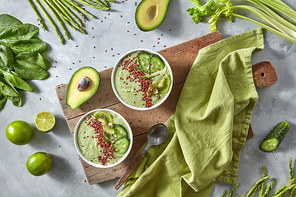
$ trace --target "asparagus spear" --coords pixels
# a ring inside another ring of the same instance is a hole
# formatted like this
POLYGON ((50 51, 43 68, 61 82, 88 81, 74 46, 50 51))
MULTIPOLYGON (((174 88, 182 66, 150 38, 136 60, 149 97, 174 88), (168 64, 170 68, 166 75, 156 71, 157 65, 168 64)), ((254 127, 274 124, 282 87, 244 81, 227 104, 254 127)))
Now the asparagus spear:
POLYGON ((69 14, 73 16, 73 17, 77 22, 78 24, 82 29, 83 25, 79 18, 77 17, 76 16, 64 3, 60 0, 57 1, 57 0, 54 1, 56 1, 63 7, 63 9, 67 11, 69 14))
MULTIPOLYGON (((87 15, 92 18, 95 18, 95 16, 94 16, 88 12, 84 9, 77 5, 78 4, 73 3, 73 1, 69 0, 62 0, 63 2, 68 4, 71 8, 75 10, 74 8, 76 8, 76 10, 79 10, 87 15)), ((82 18, 84 18, 84 21, 85 19, 82 15, 82 18)))
POLYGON ((221 196, 222 197, 224 197, 226 190, 224 190, 221 196))
POLYGON ((284 196, 287 191, 294 188, 296 185, 296 184, 293 184, 295 180, 294 177, 292 180, 291 178, 288 182, 286 186, 283 186, 278 189, 275 193, 274 197, 279 197, 284 196))
POLYGON ((64 41, 56 25, 48 14, 38 0, 35 0, 35 1, 45 15, 50 22, 54 28, 59 38, 61 43, 64 44, 64 41))
POLYGON ((271 176, 266 176, 262 178, 257 181, 254 185, 249 191, 246 195, 245 197, 250 197, 252 195, 256 188, 258 188, 262 182, 263 181, 269 178, 271 176))
POLYGON ((60 24, 63 30, 65 35, 68 40, 70 39, 70 37, 67 30, 65 26, 55 11, 53 7, 52 9, 52 6, 49 4, 50 0, 42 0, 51 11, 54 15, 57 20, 60 24))
POLYGON ((292 162, 292 158, 290 158, 289 163, 290 177, 290 179, 293 179, 293 175, 292 162))
POLYGON ((105 6, 103 7, 102 5, 101 7, 96 4, 97 5, 91 4, 94 2, 91 3, 87 1, 83 0, 77 0, 84 4, 93 8, 101 10, 109 10, 109 8, 105 6))
MULTIPOLYGON (((79 26, 76 21, 72 19, 72 18, 64 8, 59 4, 57 0, 53 0, 54 3, 71 22, 76 26, 79 31, 85 34, 86 34, 86 31, 79 26)), ((71 27, 75 32, 77 30, 67 21, 64 22, 71 27)), ((55 6, 54 8, 58 13, 58 10, 55 6)), ((51 0, 48 1, 52 2, 51 0)))
POLYGON ((275 179, 272 180, 272 181, 267 187, 263 195, 261 196, 264 197, 268 197, 269 194, 275 182, 275 179))
POLYGON ((39 21, 42 28, 44 31, 46 29, 44 23, 44 22, 40 15, 35 6, 32 2, 31 0, 27 0, 36 14, 38 21, 39 21))
POLYGON ((291 192, 290 195, 290 197, 295 197, 295 193, 296 187, 294 187, 291 192))
MULTIPOLYGON (((261 192, 260 197, 262 197, 264 192, 264 182, 266 181, 262 181, 261 188, 261 192)), ((266 170, 264 165, 262 165, 263 172, 263 176, 264 178, 266 174, 266 170)))
POLYGON ((66 5, 68 6, 79 14, 79 15, 85 22, 86 19, 84 14, 74 6, 76 5, 74 4, 69 3, 67 0, 61 0, 61 2, 62 2, 66 5))
POLYGON ((258 187, 256 187, 254 191, 251 195, 250 197, 254 197, 255 193, 256 193, 260 186, 259 184, 258 187))
POLYGON ((238 183, 234 185, 228 196, 228 197, 232 197, 234 192, 236 188, 239 184, 240 183, 238 183))
MULTIPOLYGON (((46 0, 46 1, 51 7, 57 15, 58 16, 73 30, 76 31, 75 27, 73 26, 69 23, 70 19, 60 11, 52 1, 53 0, 46 0)), ((59 21, 65 33, 66 30, 67 32, 66 28, 62 22, 63 21, 59 21)))
MULTIPOLYGON (((52 8, 56 13, 64 22, 65 23, 73 30, 76 31, 75 27, 71 24, 70 23, 70 18, 62 12, 61 11, 52 0, 46 0, 52 8)), ((65 31, 66 31, 66 27, 61 24, 63 23, 60 23, 60 24, 64 30, 65 31)))
POLYGON ((99 6, 97 7, 108 8, 109 11, 109 8, 107 3, 105 4, 101 2, 98 0, 85 0, 88 1, 93 4, 99 6))
POLYGON ((107 0, 102 0, 105 6, 109 7, 109 4, 107 0))

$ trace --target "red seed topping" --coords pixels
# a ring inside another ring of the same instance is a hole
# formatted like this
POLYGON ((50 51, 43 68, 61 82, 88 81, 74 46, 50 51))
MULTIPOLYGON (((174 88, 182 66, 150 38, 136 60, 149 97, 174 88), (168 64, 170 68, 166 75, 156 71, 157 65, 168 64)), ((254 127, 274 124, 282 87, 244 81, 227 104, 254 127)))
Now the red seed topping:
MULTIPOLYGON (((108 159, 113 159, 115 158, 114 155, 115 150, 113 145, 108 143, 103 139, 107 138, 104 134, 102 123, 95 118, 94 118, 90 116, 87 119, 87 125, 94 128, 95 137, 93 135, 92 138, 95 138, 98 140, 98 144, 102 149, 102 150, 103 156, 99 155, 97 156, 99 162, 103 165, 107 165, 108 159)), ((89 137, 88 135, 87 137, 89 137)), ((83 145, 82 146, 83 148, 83 145)))

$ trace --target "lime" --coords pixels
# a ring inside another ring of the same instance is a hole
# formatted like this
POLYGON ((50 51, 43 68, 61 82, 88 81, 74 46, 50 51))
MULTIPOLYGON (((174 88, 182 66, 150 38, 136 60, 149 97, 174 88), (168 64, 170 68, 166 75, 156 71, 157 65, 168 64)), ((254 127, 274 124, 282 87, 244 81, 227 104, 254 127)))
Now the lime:
POLYGON ((56 122, 55 117, 51 112, 43 111, 39 113, 38 113, 35 118, 35 125, 38 130, 46 133, 51 131, 54 127, 56 122))
POLYGON ((36 153, 35 153, 29 157, 26 163, 26 167, 29 172, 33 175, 36 176, 40 176, 45 174, 51 169, 52 165, 52 160, 50 155, 44 152, 38 152, 36 153))
POLYGON ((33 137, 34 131, 31 125, 24 121, 18 120, 16 120, 7 125, 6 132, 6 136, 9 141, 14 144, 19 145, 24 145, 29 143, 33 137))

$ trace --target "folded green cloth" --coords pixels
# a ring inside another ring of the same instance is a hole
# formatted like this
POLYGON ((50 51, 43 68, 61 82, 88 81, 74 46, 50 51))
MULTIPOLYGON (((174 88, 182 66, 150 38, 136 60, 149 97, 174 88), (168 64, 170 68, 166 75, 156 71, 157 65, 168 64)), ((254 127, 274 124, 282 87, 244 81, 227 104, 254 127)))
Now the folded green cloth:
POLYGON ((262 28, 228 38, 201 49, 191 69, 183 87, 174 115, 166 122, 169 132, 168 138, 162 145, 150 147, 144 158, 126 182, 124 187, 119 196, 154 197, 196 196, 201 197, 209 196, 214 181, 221 181, 226 183, 235 184, 237 176, 240 153, 245 143, 253 109, 258 98, 253 79, 252 71, 251 54, 264 48, 262 28))

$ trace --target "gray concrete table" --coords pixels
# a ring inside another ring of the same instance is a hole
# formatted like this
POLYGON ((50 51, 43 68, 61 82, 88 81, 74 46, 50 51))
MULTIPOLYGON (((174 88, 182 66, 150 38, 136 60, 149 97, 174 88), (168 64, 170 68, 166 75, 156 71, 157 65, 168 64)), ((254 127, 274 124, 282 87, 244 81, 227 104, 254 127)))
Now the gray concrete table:
MULTIPOLYGON (((166 19, 160 27, 150 32, 143 32, 138 29, 135 23, 134 16, 137 0, 125 0, 112 3, 110 11, 101 11, 88 7, 88 11, 95 15, 98 19, 90 19, 84 23, 88 35, 73 31, 69 29, 72 39, 61 45, 55 31, 46 19, 46 25, 49 31, 44 31, 40 28, 39 38, 49 44, 49 49, 46 55, 52 63, 52 67, 49 69, 50 77, 43 81, 29 81, 36 91, 32 93, 22 93, 25 100, 23 107, 14 107, 9 100, 5 107, 0 113, 1 130, 0 135, 0 197, 21 196, 27 197, 38 196, 100 196, 104 197, 115 196, 120 192, 112 189, 117 180, 113 180, 91 186, 87 183, 84 172, 75 150, 72 138, 65 120, 55 92, 55 86, 69 81, 74 71, 83 66, 93 66, 99 71, 112 67, 121 54, 135 48, 147 48, 157 51, 209 33, 209 24, 205 23, 195 24, 185 10, 194 5, 188 0, 171 0, 166 19), (57 124, 52 132, 45 134, 36 130, 32 140, 28 145, 22 146, 13 145, 6 139, 5 132, 6 125, 15 120, 23 120, 34 126, 34 116, 41 111, 50 111, 57 117, 57 124), (28 157, 38 151, 43 151, 52 155, 53 165, 49 173, 40 177, 35 177, 28 173, 25 164, 28 157)), ((288 160, 291 156, 295 164, 296 157, 295 153, 296 147, 295 139, 296 109, 296 64, 295 60, 296 52, 295 45, 265 30, 265 49, 253 56, 253 64, 263 61, 269 61, 274 64, 278 77, 277 83, 269 87, 258 90, 259 99, 255 107, 251 122, 254 132, 254 138, 248 141, 244 147, 241 154, 238 178, 240 184, 235 193, 235 197, 241 192, 243 196, 262 175, 262 165, 266 166, 268 175, 276 179, 276 187, 285 185, 289 178, 288 160), (265 136, 281 120, 287 120, 291 125, 290 131, 276 152, 269 154, 261 152, 258 147, 265 136)), ((38 24, 37 17, 26 0, 0 0, 0 13, 7 13, 19 19, 24 23, 38 24)), ((235 19, 234 23, 229 23, 225 18, 218 23, 218 29, 224 39, 225 38, 257 28, 258 26, 247 21, 235 19)), ((211 196, 220 196, 225 189, 230 191, 231 185, 216 182, 214 185, 211 196)), ((296 5, 290 0, 285 1, 296 10, 296 5)))

